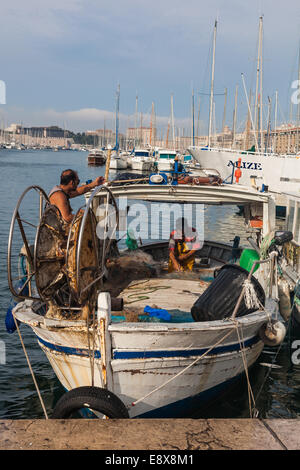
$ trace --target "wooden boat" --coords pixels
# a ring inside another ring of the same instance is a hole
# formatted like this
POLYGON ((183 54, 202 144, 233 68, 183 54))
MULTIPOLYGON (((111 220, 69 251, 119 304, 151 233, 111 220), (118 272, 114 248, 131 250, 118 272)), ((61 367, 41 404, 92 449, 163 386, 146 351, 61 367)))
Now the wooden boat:
MULTIPOLYGON (((62 246, 59 231, 49 231, 49 213, 44 212, 37 231, 32 255, 22 228, 26 262, 29 267, 25 274, 26 281, 20 292, 14 288, 11 265, 13 261, 11 241, 16 227, 20 227, 22 196, 17 205, 11 224, 8 254, 8 274, 11 291, 20 300, 12 312, 16 320, 31 327, 59 380, 67 392, 59 401, 52 417, 69 417, 75 408, 114 418, 135 417, 187 416, 192 409, 223 391, 255 363, 268 339, 270 344, 276 344, 284 338, 277 336, 276 327, 280 322, 272 320, 272 313, 279 313, 270 280, 278 259, 267 251, 265 258, 254 262, 249 272, 237 265, 242 249, 211 241, 205 241, 197 251, 193 271, 168 273, 168 242, 158 242, 141 246, 136 250, 119 253, 113 236, 117 229, 121 199, 165 203, 227 204, 244 205, 246 220, 251 220, 253 210, 262 216, 262 226, 252 230, 260 247, 275 224, 275 204, 271 196, 237 185, 202 186, 134 183, 98 187, 87 197, 86 204, 76 215, 67 237, 66 252, 63 257, 57 247, 62 246), (264 290, 263 301, 246 307, 243 315, 239 314, 240 305, 245 303, 246 284, 233 288, 222 285, 214 296, 223 317, 200 322, 191 313, 194 303, 221 280, 221 270, 228 272, 233 269, 243 271, 251 285, 257 281, 264 290), (31 295, 25 295, 24 285, 28 286, 34 282, 39 295, 35 295, 31 285, 31 295), (267 334, 270 328, 275 339, 273 343, 267 334), (259 264, 259 268, 253 275, 254 267, 259 264)), ((52 225, 59 222, 51 212, 52 225)), ((40 195, 47 197, 39 187, 40 195)))
POLYGON ((92 150, 91 150, 87 158, 88 165, 95 166, 101 166, 105 164, 106 160, 106 156, 104 151, 103 150, 99 150, 96 149, 92 150))

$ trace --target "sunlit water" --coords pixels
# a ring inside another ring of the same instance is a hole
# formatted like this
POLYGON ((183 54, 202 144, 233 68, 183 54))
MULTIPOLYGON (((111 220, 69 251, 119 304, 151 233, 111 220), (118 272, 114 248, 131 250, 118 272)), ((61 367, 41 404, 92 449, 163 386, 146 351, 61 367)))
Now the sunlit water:
MULTIPOLYGON (((5 349, 5 364, 0 361, 0 419, 11 419, 40 418, 44 416, 20 342, 17 332, 8 335, 4 322, 5 316, 11 297, 7 284, 7 244, 10 222, 14 208, 20 195, 27 186, 39 184, 47 193, 55 185, 59 183, 59 177, 62 170, 72 168, 78 171, 81 183, 104 174, 104 167, 87 167, 87 153, 68 151, 24 151, 0 150, 1 183, 0 188, 0 221, 1 225, 0 236, 0 309, 1 313, 0 330, 1 347, 5 349)), ((250 381, 256 401, 256 407, 262 417, 285 418, 297 418, 300 414, 300 366, 292 364, 291 360, 293 340, 298 338, 299 332, 294 328, 289 330, 285 340, 280 349, 266 348, 250 373, 250 381), (274 362, 275 369, 260 364, 270 364, 274 362)), ((39 347, 31 329, 23 325, 21 329, 22 335, 47 411, 50 416, 55 403, 64 391, 48 362, 46 357, 39 347)), ((231 243, 235 235, 241 235, 241 244, 247 247, 247 238, 248 234, 245 230, 242 217, 239 216, 237 207, 223 207, 218 206, 204 210, 204 238, 231 243)), ((244 381, 228 393, 227 397, 203 410, 195 410, 195 416, 236 418, 249 416, 247 388, 244 381)), ((37 211, 28 195, 28 201, 24 214, 32 221, 37 215, 37 211)), ((71 201, 74 211, 84 204, 84 198, 78 198, 71 201)), ((156 235, 167 239, 169 227, 158 233, 154 231, 156 235)))

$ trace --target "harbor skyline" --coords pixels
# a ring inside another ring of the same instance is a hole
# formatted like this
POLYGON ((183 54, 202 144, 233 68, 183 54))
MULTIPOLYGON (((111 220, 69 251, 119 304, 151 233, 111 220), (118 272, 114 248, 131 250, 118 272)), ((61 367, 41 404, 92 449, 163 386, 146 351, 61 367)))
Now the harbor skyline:
POLYGON ((264 20, 263 49, 264 113, 267 114, 268 96, 273 102, 277 90, 280 108, 279 119, 283 124, 296 117, 296 104, 291 105, 292 83, 297 77, 300 30, 300 18, 295 0, 283 3, 266 0, 246 5, 232 0, 226 3, 216 0, 204 7, 192 0, 184 6, 179 2, 165 1, 162 5, 131 1, 123 5, 120 1, 113 7, 92 1, 84 4, 79 0, 71 0, 62 3, 45 1, 41 4, 33 0, 24 5, 18 0, 13 0, 12 5, 2 5, 0 38, 4 46, 0 79, 5 82, 7 91, 6 105, 0 105, 0 119, 8 123, 23 122, 25 126, 50 125, 64 126, 76 132, 103 127, 104 120, 112 129, 115 110, 115 97, 118 83, 121 89, 120 110, 120 130, 134 125, 136 108, 136 96, 138 96, 138 112, 149 122, 153 101, 155 105, 158 126, 167 127, 170 116, 170 95, 174 95, 174 117, 177 127, 186 128, 191 127, 191 97, 194 89, 195 106, 203 133, 207 130, 213 26, 217 18, 216 70, 215 75, 215 114, 216 128, 221 129, 225 89, 227 89, 227 124, 231 127, 236 87, 238 87, 238 121, 244 121, 247 111, 247 104, 242 85, 241 73, 245 74, 246 87, 254 89, 258 33, 258 19, 262 15, 264 20), (39 21, 31 20, 34 11, 39 21), (20 66, 22 70, 22 82, 19 78, 20 66))

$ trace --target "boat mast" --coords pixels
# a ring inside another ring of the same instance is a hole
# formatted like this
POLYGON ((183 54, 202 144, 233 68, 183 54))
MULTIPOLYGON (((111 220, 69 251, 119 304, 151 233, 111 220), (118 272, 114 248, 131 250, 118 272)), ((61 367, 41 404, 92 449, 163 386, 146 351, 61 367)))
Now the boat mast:
POLYGON ((271 127, 271 100, 269 96, 268 97, 268 116, 267 123, 268 121, 267 130, 265 145, 265 153, 267 153, 269 146, 270 137, 271 127))
POLYGON ((264 139, 263 136, 263 89, 262 85, 263 81, 263 72, 262 63, 263 65, 262 58, 262 53, 263 33, 263 28, 261 23, 261 32, 260 51, 260 136, 261 148, 261 152, 263 152, 264 139))
POLYGON ((237 112, 237 103, 238 89, 238 85, 236 85, 235 96, 235 103, 233 117, 233 131, 232 144, 233 148, 235 147, 236 131, 237 112))
MULTIPOLYGON (((299 134, 300 116, 300 101, 298 98, 297 111, 297 124, 296 122, 297 128, 296 135, 297 139, 296 146, 296 151, 298 154, 299 148, 299 134)), ((300 85, 300 45, 299 43, 298 61, 298 88, 300 85)))
POLYGON ((117 153, 119 149, 119 134, 118 136, 119 130, 119 109, 120 91, 120 84, 119 84, 117 89, 116 98, 116 143, 115 145, 117 153))
MULTIPOLYGON (((254 122, 253 122, 251 110, 247 92, 244 78, 244 74, 243 73, 241 74, 244 90, 245 94, 248 108, 248 112, 251 120, 252 128, 255 129, 254 126, 254 122)), ((255 144, 256 148, 258 148, 258 144, 256 134, 254 131, 254 136, 255 144)))
MULTIPOLYGON (((260 16, 259 21, 259 28, 258 51, 257 58, 256 83, 255 100, 254 117, 254 121, 256 128, 253 129, 255 134, 257 131, 257 142, 258 140, 258 135, 259 129, 257 123, 258 118, 259 120, 258 107, 258 102, 259 88, 260 90, 260 121, 262 117, 261 97, 262 99, 262 73, 261 69, 262 69, 261 65, 262 51, 262 36, 263 22, 263 18, 264 17, 260 16), (259 83, 260 79, 261 81, 259 85, 259 83)), ((262 125, 262 123, 259 124, 262 125)), ((259 151, 259 149, 256 150, 259 151)))
POLYGON ((138 96, 136 93, 136 98, 135 115, 135 131, 134 144, 134 148, 136 147, 138 138, 138 96))
POLYGON ((151 120, 150 127, 150 145, 152 148, 153 144, 152 142, 153 138, 153 129, 154 113, 154 102, 152 102, 151 120))
POLYGON ((173 147, 174 147, 173 149, 175 150, 175 135, 174 118, 173 101, 173 94, 171 94, 171 125, 172 131, 173 147))
POLYGON ((276 89, 275 96, 275 109, 274 126, 274 136, 272 146, 272 151, 275 152, 276 152, 277 142, 277 122, 278 104, 278 92, 276 89))
POLYGON ((194 97, 194 88, 192 91, 192 146, 195 146, 195 114, 194 97))
POLYGON ((224 133, 225 129, 226 115, 227 97, 227 88, 225 88, 224 96, 225 94, 224 103, 223 119, 222 126, 222 147, 224 147, 224 133))
POLYGON ((199 133, 200 117, 200 109, 201 99, 199 95, 198 104, 198 109, 197 124, 197 145, 199 140, 198 137, 199 139, 199 133))
MULTIPOLYGON (((249 141, 251 126, 251 121, 250 117, 249 110, 248 110, 246 126, 245 131, 245 143, 244 148, 246 151, 249 147, 249 141)), ((251 110, 252 98, 252 91, 250 88, 249 97, 249 107, 251 110)))
POLYGON ((209 119, 208 140, 208 147, 210 147, 211 142, 212 122, 213 105, 214 89, 214 84, 215 64, 215 58, 216 40, 217 24, 217 20, 215 20, 213 38, 213 55, 212 59, 211 80, 210 101, 209 115, 209 119))

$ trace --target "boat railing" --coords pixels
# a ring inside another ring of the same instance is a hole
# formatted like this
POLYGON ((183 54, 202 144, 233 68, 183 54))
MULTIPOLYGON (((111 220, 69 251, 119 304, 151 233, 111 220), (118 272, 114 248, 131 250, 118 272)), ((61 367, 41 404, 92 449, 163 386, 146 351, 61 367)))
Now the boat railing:
POLYGON ((273 152, 274 153, 266 152, 255 152, 248 150, 237 149, 218 147, 193 146, 192 146, 188 148, 192 150, 195 149, 199 149, 207 151, 212 151, 221 152, 240 155, 241 154, 246 156, 250 155, 267 157, 270 156, 275 156, 279 158, 283 158, 287 157, 294 158, 299 158, 299 155, 295 154, 280 154, 273 152))

